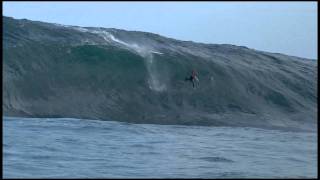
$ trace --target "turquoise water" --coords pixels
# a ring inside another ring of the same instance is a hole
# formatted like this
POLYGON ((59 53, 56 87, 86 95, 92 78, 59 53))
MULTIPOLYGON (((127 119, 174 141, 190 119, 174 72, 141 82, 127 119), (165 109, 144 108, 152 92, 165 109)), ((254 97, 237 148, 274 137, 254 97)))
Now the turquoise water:
POLYGON ((317 134, 306 132, 294 132, 253 128, 184 126, 170 125, 131 124, 112 121, 104 121, 63 118, 54 119, 38 118, 20 118, 4 117, 3 122, 3 178, 148 178, 277 178, 297 178, 302 177, 317 178, 317 134))

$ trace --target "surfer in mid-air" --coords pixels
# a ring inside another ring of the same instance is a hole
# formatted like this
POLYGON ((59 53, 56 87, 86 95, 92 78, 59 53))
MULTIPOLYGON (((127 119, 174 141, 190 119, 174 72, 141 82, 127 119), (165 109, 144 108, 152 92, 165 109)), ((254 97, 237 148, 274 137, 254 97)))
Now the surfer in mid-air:
POLYGON ((193 85, 193 88, 195 88, 195 81, 198 81, 199 83, 199 80, 196 74, 195 70, 192 70, 192 73, 190 77, 189 78, 187 77, 186 76, 185 81, 191 81, 193 85))

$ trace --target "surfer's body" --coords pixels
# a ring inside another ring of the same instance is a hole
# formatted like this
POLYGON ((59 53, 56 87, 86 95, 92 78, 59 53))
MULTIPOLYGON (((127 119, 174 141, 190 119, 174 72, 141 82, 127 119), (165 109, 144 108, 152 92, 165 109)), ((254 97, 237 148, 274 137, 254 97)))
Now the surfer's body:
POLYGON ((193 70, 192 73, 192 75, 188 78, 185 79, 187 82, 188 80, 192 82, 193 86, 194 89, 195 87, 195 81, 198 81, 199 83, 199 80, 196 74, 195 70, 193 70))

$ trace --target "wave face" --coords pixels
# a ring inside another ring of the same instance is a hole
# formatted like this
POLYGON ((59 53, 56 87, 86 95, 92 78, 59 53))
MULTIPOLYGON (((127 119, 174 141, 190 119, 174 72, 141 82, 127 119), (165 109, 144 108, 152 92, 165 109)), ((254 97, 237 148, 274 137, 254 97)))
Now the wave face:
POLYGON ((259 51, 240 46, 196 43, 188 41, 180 41, 150 33, 104 28, 66 26, 22 19, 18 20, 3 16, 3 81, 3 108, 5 116, 42 117, 68 117, 122 121, 140 123, 228 126, 245 126, 271 128, 301 129, 305 130, 316 129, 317 121, 317 60, 306 59, 274 53, 259 51), (183 80, 190 75, 192 69, 196 69, 200 81, 198 87, 193 89, 191 83, 183 80))

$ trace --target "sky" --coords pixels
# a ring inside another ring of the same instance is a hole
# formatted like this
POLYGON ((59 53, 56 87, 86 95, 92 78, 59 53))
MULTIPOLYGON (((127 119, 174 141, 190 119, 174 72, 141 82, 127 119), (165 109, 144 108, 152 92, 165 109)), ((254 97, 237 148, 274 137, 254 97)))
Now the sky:
POLYGON ((3 3, 3 15, 20 19, 28 19, 70 25, 90 27, 101 27, 150 32, 164 36, 180 40, 216 44, 231 44, 241 46, 246 46, 253 49, 302 57, 306 58, 317 59, 317 2, 239 2, 195 2, 129 2, 76 2, 72 1, 66 2, 39 2, 35 1, 25 2, 16 2, 8 1, 3 3))

